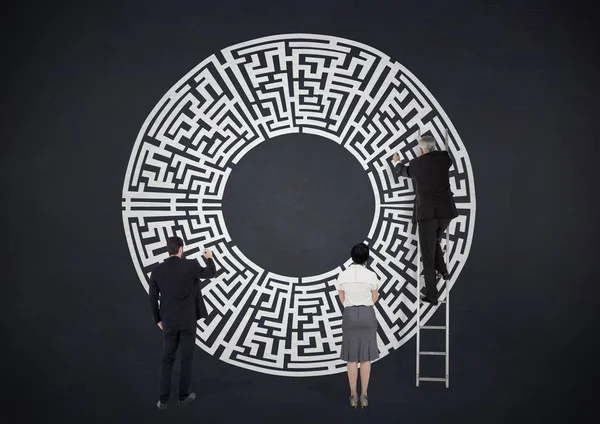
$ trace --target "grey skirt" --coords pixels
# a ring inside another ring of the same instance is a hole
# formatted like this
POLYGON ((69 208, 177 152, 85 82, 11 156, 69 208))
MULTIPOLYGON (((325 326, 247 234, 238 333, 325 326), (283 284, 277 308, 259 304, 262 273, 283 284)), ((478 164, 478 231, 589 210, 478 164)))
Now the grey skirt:
POLYGON ((351 362, 373 361, 379 357, 376 334, 377 332, 377 322, 374 307, 370 306, 353 306, 344 308, 342 328, 342 346, 340 359, 351 362))

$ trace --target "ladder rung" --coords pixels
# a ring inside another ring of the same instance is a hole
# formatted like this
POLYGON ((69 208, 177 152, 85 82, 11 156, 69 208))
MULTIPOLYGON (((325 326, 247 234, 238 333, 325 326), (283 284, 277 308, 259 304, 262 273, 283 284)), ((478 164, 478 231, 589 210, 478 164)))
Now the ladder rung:
POLYGON ((446 326, 440 326, 432 325, 430 326, 422 326, 419 328, 424 329, 446 329, 446 326))
POLYGON ((440 382, 444 382, 448 379, 444 378, 426 377, 419 377, 419 381, 431 381, 440 382))
POLYGON ((419 353, 422 355, 440 356, 445 356, 446 354, 446 352, 441 352, 427 351, 423 351, 419 353))

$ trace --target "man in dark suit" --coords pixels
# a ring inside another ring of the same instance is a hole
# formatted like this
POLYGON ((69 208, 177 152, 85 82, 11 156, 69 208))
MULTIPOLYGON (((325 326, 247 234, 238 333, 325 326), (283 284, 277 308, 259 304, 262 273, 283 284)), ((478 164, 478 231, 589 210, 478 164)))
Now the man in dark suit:
POLYGON ((416 194, 413 215, 413 223, 418 222, 418 233, 423 265, 423 272, 425 280, 426 292, 422 300, 434 304, 438 304, 438 293, 436 281, 436 269, 446 281, 449 277, 440 244, 440 240, 451 220, 458 215, 450 187, 449 170, 452 165, 452 160, 448 152, 436 150, 434 137, 430 136, 423 136, 418 140, 419 157, 411 161, 408 166, 401 163, 399 153, 393 155, 393 170, 395 175, 410 178, 414 181, 416 194))
POLYGON ((211 250, 206 250, 203 255, 207 267, 202 267, 197 260, 190 260, 182 259, 183 251, 183 240, 178 237, 170 237, 167 242, 167 249, 170 257, 155 268, 151 275, 149 289, 149 298, 155 323, 163 330, 163 355, 159 383, 159 400, 156 406, 160 409, 166 409, 170 395, 171 381, 171 374, 178 346, 181 350, 181 368, 179 384, 179 403, 184 405, 194 401, 196 397, 195 393, 190 392, 191 384, 193 353, 195 338, 196 323, 199 318, 206 316, 206 309, 200 293, 199 280, 213 278, 217 272, 211 250))

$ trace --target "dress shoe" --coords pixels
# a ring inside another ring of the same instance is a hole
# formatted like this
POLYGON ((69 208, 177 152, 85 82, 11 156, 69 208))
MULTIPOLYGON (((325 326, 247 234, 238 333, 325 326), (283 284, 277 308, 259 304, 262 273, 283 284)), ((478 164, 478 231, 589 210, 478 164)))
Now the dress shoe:
POLYGON ((190 393, 187 397, 182 400, 179 401, 179 404, 183 406, 184 406, 192 402, 196 399, 196 394, 194 393, 190 393))
POLYGON ((436 299, 432 299, 426 296, 421 296, 421 301, 425 302, 430 303, 433 305, 438 305, 438 300, 436 299))

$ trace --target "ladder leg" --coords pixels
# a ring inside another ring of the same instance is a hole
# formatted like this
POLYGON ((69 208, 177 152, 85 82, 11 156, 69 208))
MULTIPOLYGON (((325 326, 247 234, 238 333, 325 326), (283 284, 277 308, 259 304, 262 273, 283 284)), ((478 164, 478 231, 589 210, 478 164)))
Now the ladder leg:
MULTIPOLYGON (((446 388, 450 387, 449 386, 449 317, 450 297, 450 293, 447 285, 446 287, 446 343, 445 368, 445 372, 446 388)), ((448 282, 445 283, 448 284, 448 282)))
POLYGON ((420 329, 421 325, 420 320, 420 282, 421 264, 419 251, 418 230, 417 231, 417 265, 416 288, 416 386, 419 387, 420 375, 420 329))
MULTIPOLYGON (((415 229, 417 244, 417 249, 416 253, 417 261, 416 289, 416 387, 419 387, 420 377, 420 329, 421 325, 420 320, 420 278, 421 270, 420 249, 417 224, 415 225, 415 229)), ((417 134, 417 142, 420 137, 421 131, 419 127, 417 134)))
MULTIPOLYGON (((445 283, 446 299, 446 314, 445 345, 446 343, 445 349, 446 353, 445 358, 445 383, 447 389, 449 386, 449 344, 450 326, 449 322, 450 298, 450 293, 449 282, 447 279, 445 283)), ((449 257, 450 253, 449 235, 450 229, 450 224, 446 229, 446 246, 445 253, 446 259, 446 266, 450 267, 449 257)), ((445 150, 448 151, 448 143, 449 135, 447 127, 445 130, 445 150)))

